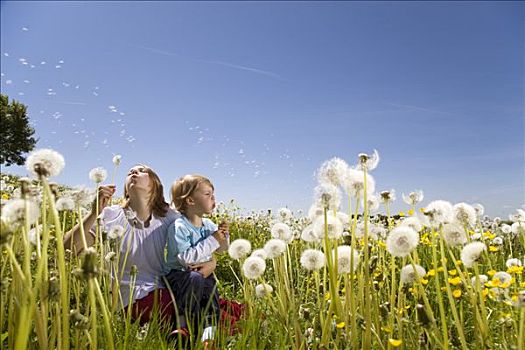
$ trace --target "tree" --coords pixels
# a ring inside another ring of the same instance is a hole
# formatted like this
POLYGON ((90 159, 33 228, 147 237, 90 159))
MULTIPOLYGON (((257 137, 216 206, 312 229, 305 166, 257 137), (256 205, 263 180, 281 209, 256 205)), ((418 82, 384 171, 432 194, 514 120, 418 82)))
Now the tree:
POLYGON ((0 164, 4 164, 8 166, 14 164, 23 165, 25 161, 23 154, 31 151, 34 147, 37 141, 33 136, 35 131, 29 124, 29 120, 26 114, 27 107, 19 102, 13 100, 9 105, 8 95, 0 94, 1 99, 0 103, 0 164))

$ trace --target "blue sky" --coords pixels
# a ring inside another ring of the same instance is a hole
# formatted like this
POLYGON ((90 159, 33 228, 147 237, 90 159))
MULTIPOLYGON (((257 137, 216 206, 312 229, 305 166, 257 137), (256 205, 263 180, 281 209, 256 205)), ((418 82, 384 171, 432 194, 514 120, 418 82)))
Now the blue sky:
MULTIPOLYGON (((1 1, 1 91, 27 105, 39 139, 37 148, 54 148, 64 155, 67 167, 56 180, 70 185, 89 184, 88 171, 99 165, 112 172, 111 156, 121 154, 124 160, 118 174, 120 186, 127 168, 139 162, 147 163, 158 172, 167 188, 175 178, 188 173, 201 173, 213 179, 219 201, 235 199, 244 210, 287 207, 306 210, 312 202, 316 170, 322 162, 337 155, 354 165, 358 153, 378 150, 382 160, 374 173, 378 190, 396 189, 398 196, 394 210, 406 209, 400 193, 422 188, 425 193, 424 204, 437 199, 483 203, 489 215, 506 215, 525 204, 524 43, 525 4, 516 2, 74 2, 35 2, 1 1)), ((4 167, 2 171, 24 175, 24 167, 4 167)))

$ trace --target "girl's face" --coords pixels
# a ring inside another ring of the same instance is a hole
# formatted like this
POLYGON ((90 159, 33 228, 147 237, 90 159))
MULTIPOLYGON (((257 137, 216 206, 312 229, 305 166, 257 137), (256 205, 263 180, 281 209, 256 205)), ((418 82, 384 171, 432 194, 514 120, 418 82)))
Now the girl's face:
POLYGON ((215 200, 214 191, 213 187, 206 183, 200 183, 195 190, 191 196, 195 210, 199 213, 206 214, 211 214, 215 206, 215 200))
POLYGON ((145 191, 148 193, 150 192, 152 187, 150 177, 145 166, 138 165, 131 168, 128 173, 126 177, 125 185, 128 193, 133 191, 137 192, 138 191, 145 191))

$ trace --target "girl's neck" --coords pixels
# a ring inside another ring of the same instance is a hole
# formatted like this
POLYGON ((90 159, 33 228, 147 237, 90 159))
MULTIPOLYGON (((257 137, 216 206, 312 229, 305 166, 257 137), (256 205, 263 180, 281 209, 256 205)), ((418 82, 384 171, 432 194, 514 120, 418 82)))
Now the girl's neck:
POLYGON ((193 226, 198 227, 202 227, 203 225, 203 223, 202 216, 197 213, 189 211, 188 211, 184 214, 188 220, 193 226))
POLYGON ((130 197, 129 206, 136 212, 138 219, 139 219, 144 222, 149 219, 152 213, 148 203, 149 198, 144 198, 137 196, 133 196, 130 192, 130 197))

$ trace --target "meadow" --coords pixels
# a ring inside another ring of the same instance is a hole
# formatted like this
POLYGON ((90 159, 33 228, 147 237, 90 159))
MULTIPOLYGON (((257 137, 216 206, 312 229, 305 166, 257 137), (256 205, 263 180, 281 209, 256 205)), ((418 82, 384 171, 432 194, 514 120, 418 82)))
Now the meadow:
MULTIPOLYGON (((525 349, 525 211, 518 208, 506 218, 489 218, 481 205, 435 200, 422 207, 423 191, 401 195, 407 210, 391 214, 390 207, 396 196, 393 190, 376 193, 373 172, 379 161, 378 154, 358 154, 352 167, 341 159, 333 158, 320 165, 318 172, 319 185, 313 191, 315 199, 308 213, 294 213, 288 209, 245 212, 234 202, 219 203, 211 219, 216 222, 227 220, 230 224, 230 250, 218 256, 216 274, 221 297, 245 304, 244 314, 233 330, 222 324, 216 340, 217 349, 525 349), (340 211, 342 201, 348 209, 340 211)), ((64 235, 91 207, 96 189, 101 183, 114 182, 105 169, 92 170, 93 188, 68 188, 49 181, 63 169, 56 154, 39 150, 28 158, 27 168, 36 175, 31 179, 1 174, 1 294, 0 303, 1 347, 8 349, 161 349, 182 348, 182 344, 168 338, 170 326, 155 319, 142 326, 132 320, 129 309, 121 310, 117 293, 112 292, 111 275, 118 276, 125 256, 120 253, 118 233, 100 231, 93 249, 77 256, 62 243, 64 235)), ((202 343, 198 339, 186 347, 201 350, 202 343)), ((123 199, 114 198, 112 203, 120 203, 123 199)), ((116 160, 113 177, 120 162, 116 160)))

